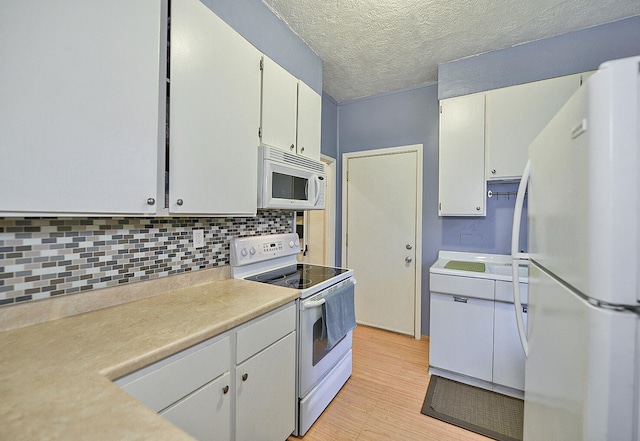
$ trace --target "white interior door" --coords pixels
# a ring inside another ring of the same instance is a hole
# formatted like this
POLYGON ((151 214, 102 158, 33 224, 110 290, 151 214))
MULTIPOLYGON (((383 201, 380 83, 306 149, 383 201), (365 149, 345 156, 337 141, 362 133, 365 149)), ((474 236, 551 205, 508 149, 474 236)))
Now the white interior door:
POLYGON ((343 261, 347 267, 354 269, 358 281, 355 294, 356 318, 359 323, 406 334, 412 334, 420 338, 420 294, 421 226, 422 146, 409 146, 344 155, 344 173, 343 236, 345 247, 343 261))

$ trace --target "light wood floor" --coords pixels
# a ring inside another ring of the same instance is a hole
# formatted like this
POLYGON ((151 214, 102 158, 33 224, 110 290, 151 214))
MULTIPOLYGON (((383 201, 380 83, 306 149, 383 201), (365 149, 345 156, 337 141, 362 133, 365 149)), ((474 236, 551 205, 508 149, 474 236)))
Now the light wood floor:
POLYGON ((428 374, 428 338, 417 341, 411 337, 359 325, 354 331, 353 348, 353 374, 336 397, 303 438, 290 436, 288 441, 409 441, 413 440, 454 441, 484 441, 490 439, 424 415, 420 413, 430 378, 428 374))

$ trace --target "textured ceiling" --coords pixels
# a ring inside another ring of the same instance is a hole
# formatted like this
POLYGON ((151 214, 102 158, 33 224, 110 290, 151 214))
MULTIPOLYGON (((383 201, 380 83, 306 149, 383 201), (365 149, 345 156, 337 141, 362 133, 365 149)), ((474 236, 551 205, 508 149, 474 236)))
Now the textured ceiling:
POLYGON ((262 0, 323 59, 323 89, 338 102, 437 81, 437 64, 516 45, 640 14, 640 0, 262 0))

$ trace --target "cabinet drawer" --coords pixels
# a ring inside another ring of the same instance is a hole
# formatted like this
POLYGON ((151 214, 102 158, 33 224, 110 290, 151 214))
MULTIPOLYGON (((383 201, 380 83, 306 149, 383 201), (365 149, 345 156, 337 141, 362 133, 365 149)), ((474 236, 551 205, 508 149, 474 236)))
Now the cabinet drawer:
MULTIPOLYGON (((513 303, 514 299, 512 286, 512 282, 498 280, 495 283, 495 300, 503 302, 513 303)), ((520 283, 519 285, 520 289, 521 302, 524 306, 527 304, 528 294, 528 283, 520 283)))
POLYGON ((230 341, 229 336, 215 342, 205 342, 175 354, 159 362, 146 367, 116 381, 121 388, 157 412, 161 411, 173 403, 229 370, 230 364, 230 341))
POLYGON ((261 319, 237 332, 237 342, 236 363, 240 363, 275 342, 289 333, 295 330, 296 322, 296 310, 295 303, 265 318, 261 319))
POLYGON ((435 292, 490 300, 494 300, 494 281, 489 279, 443 275, 441 274, 430 274, 430 291, 435 292))

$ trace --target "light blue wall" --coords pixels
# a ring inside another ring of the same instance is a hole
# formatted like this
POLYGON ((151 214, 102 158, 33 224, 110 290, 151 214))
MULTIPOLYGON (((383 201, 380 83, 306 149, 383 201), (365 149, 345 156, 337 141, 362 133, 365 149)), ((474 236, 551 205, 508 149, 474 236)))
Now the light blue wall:
MULTIPOLYGON (((340 155, 351 152, 406 145, 423 144, 423 188, 422 243, 423 254, 422 265, 422 302, 423 306, 422 333, 428 334, 428 299, 428 268, 435 260, 437 250, 441 248, 443 229, 443 224, 435 209, 438 193, 438 113, 437 84, 433 84, 344 103, 338 106, 339 142, 340 155)), ((341 225, 337 225, 337 243, 341 243, 341 225)), ((342 212, 340 204, 338 210, 338 220, 341 220, 342 212)), ((339 162, 339 172, 341 177, 342 161, 339 162)))
POLYGON ((640 16, 634 16, 606 24, 572 32, 549 38, 489 53, 440 64, 438 68, 439 94, 440 99, 555 77, 588 71, 597 69, 601 63, 609 60, 640 55, 640 16))
MULTIPOLYGON (((442 218, 437 216, 438 187, 438 96, 453 96, 594 69, 607 58, 607 54, 625 56, 640 54, 640 16, 498 51, 440 65, 438 83, 338 104, 338 154, 343 153, 419 143, 424 145, 423 195, 422 334, 429 334, 429 294, 428 271, 440 249, 508 254, 511 246, 510 228, 515 200, 513 196, 487 199, 487 216, 480 218, 450 217, 442 218)), ((494 191, 516 191, 516 184, 491 184, 489 188, 494 191)), ((336 241, 341 244, 341 212, 339 212, 336 241)), ((521 233, 521 242, 526 248, 526 237, 521 233)), ((341 161, 338 165, 341 174, 341 161)))
MULTIPOLYGON (((442 218, 437 215, 438 191, 438 137, 439 103, 437 97, 437 84, 432 84, 345 103, 338 106, 340 154, 380 148, 417 144, 423 145, 422 272, 422 333, 428 336, 429 316, 429 267, 435 262, 439 250, 473 251, 489 253, 508 254, 510 250, 514 196, 487 199, 487 216, 480 218, 442 218)), ((490 185, 492 190, 503 192, 517 190, 517 184, 490 185)), ((340 243, 342 231, 339 223, 336 240, 340 243)), ((338 220, 342 215, 341 206, 338 206, 338 220)), ((338 190, 341 195, 341 180, 338 190)), ((340 161, 340 177, 342 165, 340 161)))
POLYGON ((337 138, 338 134, 337 117, 338 107, 336 101, 329 95, 323 92, 322 99, 322 110, 321 143, 321 153, 337 160, 338 148, 338 142, 337 138))
POLYGON ((308 85, 318 93, 322 94, 322 60, 281 20, 260 0, 200 0, 258 49, 308 85))

